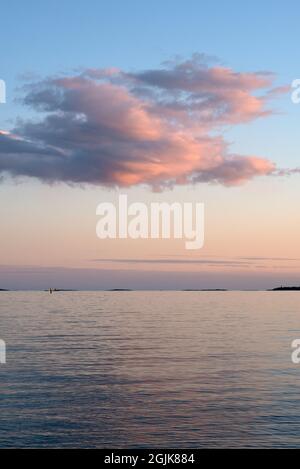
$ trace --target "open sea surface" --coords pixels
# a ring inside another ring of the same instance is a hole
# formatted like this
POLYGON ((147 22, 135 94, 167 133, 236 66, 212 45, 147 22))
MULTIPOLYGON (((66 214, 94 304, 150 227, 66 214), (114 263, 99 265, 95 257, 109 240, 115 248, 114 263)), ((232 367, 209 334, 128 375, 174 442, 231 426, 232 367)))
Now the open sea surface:
POLYGON ((300 292, 58 292, 51 295, 45 292, 0 292, 0 338, 7 342, 7 364, 0 367, 0 447, 142 448, 263 447, 300 447, 300 366, 291 362, 291 342, 300 336, 300 292))

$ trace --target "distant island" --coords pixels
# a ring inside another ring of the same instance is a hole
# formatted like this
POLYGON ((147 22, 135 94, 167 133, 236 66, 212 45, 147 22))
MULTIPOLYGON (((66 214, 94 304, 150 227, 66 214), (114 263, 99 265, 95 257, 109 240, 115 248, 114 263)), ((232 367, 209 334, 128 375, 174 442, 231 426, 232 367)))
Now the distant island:
POLYGON ((196 291, 203 292, 220 292, 229 291, 226 289, 185 289, 181 291, 188 292, 198 292, 196 291))
MULTIPOLYGON (((159 291, 170 291, 193 292, 218 292, 241 291, 267 291, 271 292, 278 291, 300 291, 300 286, 281 286, 270 289, 262 290, 238 290, 221 288, 209 289, 190 289, 168 290, 156 290, 159 291)), ((123 288, 112 288, 114 289, 98 290, 94 291, 119 292, 128 292, 141 291, 139 290, 123 288)), ((71 289, 65 289, 53 288, 51 291, 52 293, 57 292, 79 292, 85 290, 71 289)), ((4 292, 19 291, 17 290, 12 290, 0 288, 0 292, 4 292)), ((50 289, 46 289, 44 290, 38 290, 40 291, 49 292, 50 289)))

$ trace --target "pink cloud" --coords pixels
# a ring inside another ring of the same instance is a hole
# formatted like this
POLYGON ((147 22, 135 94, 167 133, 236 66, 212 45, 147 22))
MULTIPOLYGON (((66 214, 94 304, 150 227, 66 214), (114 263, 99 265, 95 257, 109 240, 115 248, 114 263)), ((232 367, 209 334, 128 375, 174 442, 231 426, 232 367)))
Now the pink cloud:
POLYGON ((0 133, 0 172, 18 176, 36 177, 45 182, 89 183, 93 184, 129 186, 139 184, 148 184, 154 187, 163 187, 170 184, 182 184, 202 182, 210 182, 232 185, 240 184, 256 176, 266 175, 274 172, 275 166, 265 158, 230 154, 224 138, 215 135, 222 126, 245 123, 271 113, 266 105, 272 90, 273 75, 266 73, 239 73, 227 68, 216 66, 210 67, 198 56, 193 56, 191 60, 183 62, 171 62, 162 68, 135 73, 128 73, 115 69, 88 69, 74 76, 50 79, 28 85, 25 89, 24 103, 43 113, 39 121, 23 121, 9 134, 0 133))

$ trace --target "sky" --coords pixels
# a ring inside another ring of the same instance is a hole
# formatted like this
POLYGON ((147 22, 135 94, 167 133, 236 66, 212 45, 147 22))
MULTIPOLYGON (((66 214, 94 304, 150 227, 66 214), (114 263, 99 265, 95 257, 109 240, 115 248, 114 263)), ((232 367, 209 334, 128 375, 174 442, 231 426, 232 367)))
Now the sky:
POLYGON ((167 289, 188 288, 268 288, 283 284, 300 284, 299 162, 298 147, 300 107, 292 103, 290 85, 300 74, 298 35, 299 1, 254 1, 245 5, 235 1, 130 1, 28 1, 25 5, 13 0, 1 5, 1 53, 0 79, 5 80, 7 91, 6 104, 0 104, 0 254, 0 288, 32 289, 49 287, 95 289, 108 288, 167 289), (128 194, 129 202, 203 202, 205 206, 205 244, 200 251, 186 251, 182 240, 101 240, 96 237, 96 206, 102 202, 117 202, 120 193, 128 194))

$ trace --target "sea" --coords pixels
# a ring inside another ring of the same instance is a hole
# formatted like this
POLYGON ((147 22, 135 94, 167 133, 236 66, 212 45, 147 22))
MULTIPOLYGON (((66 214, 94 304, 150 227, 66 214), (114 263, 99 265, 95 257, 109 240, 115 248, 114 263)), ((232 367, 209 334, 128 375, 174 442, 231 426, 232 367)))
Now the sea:
POLYGON ((284 448, 300 448, 300 365, 292 362, 292 342, 300 337, 300 292, 182 292, 178 291, 56 292, 0 292, 0 339, 6 342, 6 364, 0 364, 0 448, 284 448))

